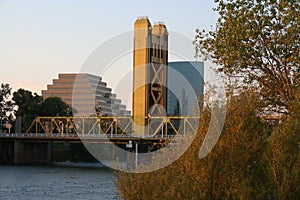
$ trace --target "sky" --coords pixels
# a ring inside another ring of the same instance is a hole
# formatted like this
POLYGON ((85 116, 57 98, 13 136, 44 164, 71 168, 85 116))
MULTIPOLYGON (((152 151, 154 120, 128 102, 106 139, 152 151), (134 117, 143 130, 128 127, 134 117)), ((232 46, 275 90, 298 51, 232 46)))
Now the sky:
MULTIPOLYGON (((9 83, 14 91, 23 88, 39 94, 47 88, 47 84, 51 84, 53 79, 58 77, 58 73, 78 72, 82 71, 82 67, 92 52, 104 43, 121 34, 133 30, 133 25, 138 16, 148 16, 152 24, 158 21, 164 22, 170 32, 170 39, 172 42, 172 32, 176 32, 188 38, 192 41, 195 34, 195 29, 197 28, 209 30, 216 22, 217 18, 217 14, 211 9, 216 6, 212 0, 171 1, 169 0, 163 1, 159 0, 143 1, 139 0, 119 1, 112 0, 108 1, 94 0, 63 0, 59 1, 47 0, 0 0, 0 64, 1 68, 0 77, 0 83, 9 83)), ((125 65, 130 68, 132 64, 132 56, 130 53, 113 62, 121 68, 125 65)), ((107 82, 110 87, 114 88, 116 83, 114 73, 108 73, 103 76, 103 80, 107 82)), ((189 42, 191 54, 188 59, 193 59, 193 47, 189 42)), ((174 56, 170 56, 170 61, 179 59, 174 56)), ((105 66, 96 66, 100 68, 105 66)))

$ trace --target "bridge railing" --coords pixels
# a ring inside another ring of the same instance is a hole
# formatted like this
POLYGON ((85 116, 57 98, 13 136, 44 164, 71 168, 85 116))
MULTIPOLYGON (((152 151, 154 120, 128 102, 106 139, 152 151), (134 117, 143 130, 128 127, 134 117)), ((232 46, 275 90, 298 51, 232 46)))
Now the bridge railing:
MULTIPOLYGON (((62 134, 85 134, 122 135, 134 135, 133 130, 133 120, 131 116, 117 116, 93 117, 67 116, 43 117, 36 117, 26 132, 29 133, 62 134)), ((169 117, 146 117, 145 119, 148 125, 145 127, 146 131, 146 135, 156 136, 157 135, 167 136, 170 135, 184 135, 190 132, 194 133, 198 130, 199 117, 193 117, 189 116, 183 117, 171 116, 169 117)))

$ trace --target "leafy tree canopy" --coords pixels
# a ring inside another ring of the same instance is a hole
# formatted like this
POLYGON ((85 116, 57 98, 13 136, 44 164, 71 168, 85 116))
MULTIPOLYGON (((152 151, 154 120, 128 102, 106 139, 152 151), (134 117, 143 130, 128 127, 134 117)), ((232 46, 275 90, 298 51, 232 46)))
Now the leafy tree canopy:
POLYGON ((2 83, 1 85, 0 92, 0 116, 1 120, 4 120, 4 122, 8 122, 8 121, 12 120, 14 111, 14 107, 15 107, 14 103, 11 99, 10 101, 11 89, 11 87, 7 84, 2 83))
POLYGON ((34 94, 30 91, 23 89, 19 89, 19 90, 13 93, 13 100, 18 107, 16 114, 16 115, 21 117, 22 126, 21 130, 23 131, 21 132, 27 132, 26 131, 33 121, 37 116, 65 116, 72 115, 72 110, 61 98, 57 97, 50 97, 44 100, 43 101, 43 97, 35 93, 34 94))
POLYGON ((18 111, 17 109, 16 115, 23 115, 32 112, 38 112, 38 105, 40 105, 43 99, 42 97, 36 94, 37 93, 32 94, 32 92, 24 89, 19 89, 19 90, 13 93, 13 99, 18 107, 18 111))
POLYGON ((17 118, 19 116, 23 117, 21 118, 22 126, 22 132, 25 132, 32 122, 36 116, 38 116, 40 112, 40 107, 43 100, 43 98, 35 93, 33 95, 31 91, 30 91, 23 89, 19 89, 19 90, 13 93, 13 100, 18 107, 16 114, 17 118))
POLYGON ((243 76, 243 83, 246 85, 255 85, 259 86, 259 91, 266 102, 274 108, 283 108, 288 112, 291 103, 294 98, 294 89, 300 86, 300 71, 299 67, 300 61, 300 36, 299 32, 300 1, 296 0, 226 0, 214 0, 219 5, 214 9, 219 13, 219 17, 215 29, 210 32, 197 30, 197 34, 194 41, 198 55, 202 57, 210 59, 214 62, 219 65, 219 70, 225 74, 231 76, 243 76))
POLYGON ((66 103, 59 97, 50 97, 46 99, 41 103, 40 112, 40 116, 67 116, 71 114, 71 110, 70 106, 66 103))

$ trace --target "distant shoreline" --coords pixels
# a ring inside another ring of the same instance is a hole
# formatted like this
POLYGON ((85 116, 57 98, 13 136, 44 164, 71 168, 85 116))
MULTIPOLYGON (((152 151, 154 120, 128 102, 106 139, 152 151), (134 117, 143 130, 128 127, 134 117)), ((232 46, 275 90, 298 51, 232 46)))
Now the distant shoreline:
POLYGON ((110 169, 109 167, 100 162, 76 162, 67 161, 63 162, 53 162, 48 165, 53 166, 69 167, 84 168, 105 168, 110 169))

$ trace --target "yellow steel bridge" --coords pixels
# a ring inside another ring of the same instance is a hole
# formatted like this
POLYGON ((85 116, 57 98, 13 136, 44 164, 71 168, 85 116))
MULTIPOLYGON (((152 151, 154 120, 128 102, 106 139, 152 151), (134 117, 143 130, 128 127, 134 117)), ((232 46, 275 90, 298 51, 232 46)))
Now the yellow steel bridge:
MULTIPOLYGON (((36 117, 35 119, 25 133, 35 133, 58 134, 70 134, 99 135, 129 135, 133 136, 139 134, 133 132, 133 120, 131 116, 124 116, 118 117, 114 116, 96 117, 84 117, 78 116, 72 117, 58 116, 53 117, 36 117)), ((151 137, 161 136, 166 137, 172 135, 185 135, 192 132, 195 133, 198 128, 199 117, 181 117, 174 116, 170 117, 148 117, 144 119, 148 122, 148 126, 145 127, 146 131, 146 136, 151 137)))

